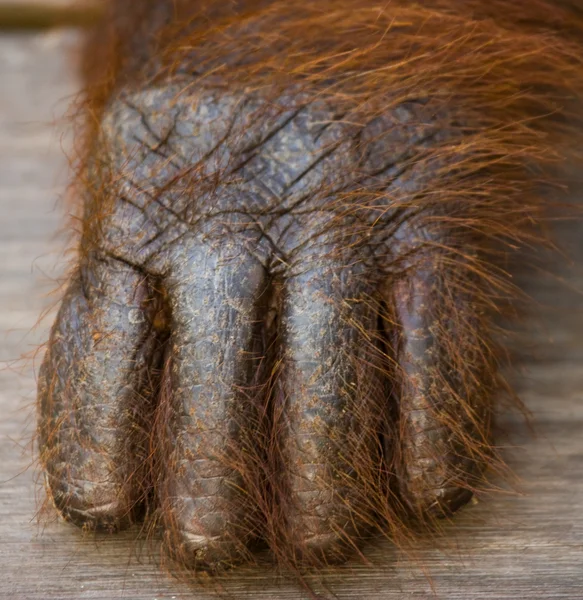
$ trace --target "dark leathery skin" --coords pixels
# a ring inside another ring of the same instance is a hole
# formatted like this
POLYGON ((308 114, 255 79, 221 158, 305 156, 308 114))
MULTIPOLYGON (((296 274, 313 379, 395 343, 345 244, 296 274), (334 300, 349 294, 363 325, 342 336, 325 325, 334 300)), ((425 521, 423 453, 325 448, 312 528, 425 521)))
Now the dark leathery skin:
POLYGON ((100 529, 117 529, 130 523, 140 502, 148 492, 145 482, 144 464, 147 453, 147 429, 152 413, 152 396, 155 386, 151 371, 156 364, 159 350, 153 325, 156 310, 144 275, 114 259, 93 255, 77 271, 63 300, 49 343, 49 348, 39 375, 39 434, 46 476, 55 504, 66 517, 81 526, 100 529))
POLYGON ((233 465, 247 449, 245 437, 258 421, 251 388, 255 369, 263 354, 257 329, 267 297, 267 280, 265 268, 242 248, 228 243, 213 248, 183 239, 181 255, 176 256, 173 268, 167 279, 172 317, 172 335, 170 340, 172 405, 175 411, 170 416, 168 444, 172 449, 166 460, 168 471, 164 486, 168 504, 163 513, 172 544, 177 544, 182 561, 197 565, 235 564, 245 552, 250 526, 243 524, 250 516, 244 493, 244 479, 233 465))
POLYGON ((374 305, 373 289, 356 269, 333 263, 311 269, 288 279, 283 308, 283 324, 286 365, 287 404, 286 409, 287 434, 283 435, 284 456, 292 507, 288 516, 293 540, 299 551, 318 559, 341 560, 347 548, 358 536, 362 536, 374 518, 363 497, 364 479, 379 468, 380 458, 378 442, 386 406, 386 391, 379 373, 380 354, 375 352, 377 317, 374 305), (361 329, 369 331, 370 339, 361 329))
MULTIPOLYGON (((184 563, 213 567, 236 562, 245 552, 253 530, 243 474, 232 461, 257 424, 257 402, 245 400, 254 375, 252 357, 266 352, 260 341, 268 313, 262 303, 276 289, 285 392, 282 427, 274 431, 285 463, 280 474, 280 492, 288 495, 290 511, 286 518, 290 543, 300 551, 326 557, 339 557, 350 539, 362 535, 375 518, 364 500, 358 482, 373 472, 381 472, 379 442, 389 410, 378 317, 383 290, 395 264, 398 264, 397 248, 408 244, 407 232, 400 234, 399 215, 385 199, 411 193, 432 174, 428 165, 410 158, 439 139, 439 128, 422 115, 422 107, 408 103, 367 123, 344 122, 326 100, 313 101, 295 89, 268 101, 259 92, 233 93, 216 83, 187 92, 172 84, 119 94, 107 108, 89 166, 91 192, 85 209, 84 247, 88 272, 99 271, 98 281, 81 292, 76 278, 68 291, 50 341, 41 379, 41 449, 46 457, 49 487, 60 511, 79 523, 92 521, 96 527, 123 526, 123 518, 141 496, 128 483, 117 444, 132 413, 124 407, 136 398, 148 363, 157 359, 151 316, 132 321, 127 296, 154 296, 160 301, 159 281, 169 315, 169 389, 172 397, 157 479, 168 543, 184 563), (391 188, 375 212, 340 199, 366 184, 391 188), (85 424, 77 416, 101 402, 107 409, 98 420, 85 424), (112 356, 103 362, 100 346, 91 340, 92 331, 106 338, 112 356), (99 282, 122 272, 129 278, 103 287, 99 282), (94 452, 75 435, 96 436, 94 452)), ((405 472, 414 473, 427 458, 422 453, 405 451, 405 472)), ((433 505, 415 486, 403 487, 408 503, 433 505)), ((457 497, 447 480, 439 481, 436 494, 457 497)), ((405 338, 415 316, 401 310, 405 338)), ((405 417, 408 448, 419 441, 405 417)), ((437 432, 439 452, 450 450, 437 432)))
POLYGON ((399 393, 400 457, 398 469, 400 491, 405 502, 420 519, 450 515, 472 497, 471 483, 476 481, 482 467, 484 456, 471 456, 463 437, 486 443, 489 432, 489 415, 487 409, 491 392, 481 374, 486 365, 487 357, 479 354, 480 345, 471 292, 447 285, 447 269, 436 260, 425 267, 414 270, 407 279, 394 286, 396 318, 400 326, 400 340, 397 357, 402 374, 402 384, 399 393), (456 299, 448 303, 447 295, 456 299))

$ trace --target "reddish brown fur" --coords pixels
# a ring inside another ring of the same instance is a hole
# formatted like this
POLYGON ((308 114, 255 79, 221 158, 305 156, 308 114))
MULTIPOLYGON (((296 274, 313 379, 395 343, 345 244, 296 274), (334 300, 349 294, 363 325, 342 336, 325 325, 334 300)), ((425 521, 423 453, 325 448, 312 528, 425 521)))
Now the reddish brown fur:
MULTIPOLYGON (((455 373, 455 385, 436 371, 433 384, 449 390, 456 408, 441 407, 436 419, 449 434, 455 451, 469 460, 450 481, 472 492, 486 487, 484 468, 503 470, 491 437, 491 420, 500 394, 511 394, 498 372, 505 355, 495 341, 494 316, 512 313, 516 291, 505 270, 517 248, 545 241, 544 222, 549 202, 542 186, 554 182, 554 165, 579 145, 571 103, 583 93, 583 14, 575 7, 559 7, 545 0, 429 0, 417 2, 398 0, 378 4, 361 0, 286 1, 244 1, 227 4, 176 0, 166 16, 167 1, 138 2, 114 0, 116 21, 106 17, 89 39, 83 55, 86 86, 80 113, 84 123, 77 182, 78 190, 94 189, 93 217, 83 225, 87 241, 109 212, 107 185, 96 191, 87 168, 107 102, 120 91, 173 80, 188 89, 192 80, 180 68, 193 63, 203 80, 219 80, 231 91, 258 90, 274 101, 292 86, 301 94, 333 104, 347 123, 365 124, 409 101, 424 99, 423 115, 446 134, 438 142, 413 154, 415 193, 388 192, 393 207, 415 212, 414 225, 429 235, 404 250, 383 284, 406 301, 414 297, 415 273, 431 270, 440 274, 438 294, 433 289, 432 319, 440 325, 440 341, 450 358, 449 371, 455 373), (470 319, 459 306, 466 303, 475 309, 470 319)), ((413 488, 427 484, 404 471, 406 456, 419 450, 414 444, 397 444, 390 463, 381 469, 373 459, 375 434, 388 427, 394 440, 414 436, 414 426, 402 414, 397 425, 384 423, 385 398, 369 374, 378 371, 390 374, 405 396, 414 384, 391 351, 380 348, 374 331, 359 333, 364 353, 354 358, 356 371, 371 387, 356 396, 354 413, 364 413, 344 449, 356 474, 345 482, 352 508, 361 521, 332 555, 323 556, 297 539, 300 532, 289 527, 288 517, 295 509, 280 474, 289 458, 278 440, 287 427, 276 410, 268 419, 260 407, 286 393, 280 384, 286 365, 279 363, 249 391, 258 407, 244 445, 244 457, 225 448, 224 461, 243 478, 250 517, 239 554, 247 555, 247 539, 264 538, 280 564, 295 568, 299 560, 315 566, 344 556, 345 548, 359 548, 361 539, 375 529, 404 546, 421 522, 421 529, 433 527, 447 507, 403 502, 387 487, 387 471, 413 488)), ((165 523, 168 545, 183 563, 191 561, 173 541, 173 519, 167 515, 167 499, 159 466, 171 460, 164 433, 173 405, 167 377, 163 379, 161 396, 147 454, 155 457, 146 488, 157 487, 160 519, 165 523)), ((337 195, 332 227, 343 231, 344 218, 359 211, 382 216, 386 190, 358 188, 337 195)), ((364 299, 382 319, 387 329, 400 329, 388 295, 364 299)), ((266 340, 266 355, 276 355, 278 340, 266 340)), ((423 448, 429 457, 441 456, 439 448, 423 448)), ((88 252, 91 241, 79 249, 88 252)))

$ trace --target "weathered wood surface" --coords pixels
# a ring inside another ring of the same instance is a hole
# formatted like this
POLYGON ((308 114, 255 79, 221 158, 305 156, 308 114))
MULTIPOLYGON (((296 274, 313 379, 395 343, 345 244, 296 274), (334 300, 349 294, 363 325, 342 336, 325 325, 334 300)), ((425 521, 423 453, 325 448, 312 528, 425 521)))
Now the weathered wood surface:
MULTIPOLYGON (((62 243, 55 236, 63 217, 55 202, 63 188, 67 164, 61 149, 59 131, 50 124, 63 110, 76 85, 66 56, 72 35, 52 34, 0 37, 0 343, 0 357, 6 367, 0 370, 0 599, 158 599, 212 597, 218 592, 232 598, 287 599, 308 597, 298 585, 278 580, 266 568, 239 569, 221 580, 221 586, 175 581, 159 570, 156 544, 145 545, 135 542, 136 532, 96 539, 51 518, 40 527, 35 520, 38 489, 28 441, 34 427, 35 368, 39 359, 14 363, 10 361, 32 351, 46 338, 50 317, 33 330, 40 312, 52 303, 46 294, 54 285, 52 278, 63 268, 62 243)), ((519 345, 520 373, 513 378, 532 414, 537 433, 533 438, 519 417, 505 416, 502 423, 515 447, 507 452, 521 494, 501 494, 481 500, 455 517, 455 527, 441 541, 440 550, 428 543, 418 556, 426 571, 386 543, 366 552, 370 564, 356 562, 327 574, 325 590, 339 599, 422 599, 436 596, 447 600, 583 599, 583 297, 576 291, 583 289, 583 226, 573 223, 561 229, 561 236, 576 262, 569 271, 560 261, 549 275, 532 278, 527 284, 543 308, 539 327, 529 326, 519 345)))

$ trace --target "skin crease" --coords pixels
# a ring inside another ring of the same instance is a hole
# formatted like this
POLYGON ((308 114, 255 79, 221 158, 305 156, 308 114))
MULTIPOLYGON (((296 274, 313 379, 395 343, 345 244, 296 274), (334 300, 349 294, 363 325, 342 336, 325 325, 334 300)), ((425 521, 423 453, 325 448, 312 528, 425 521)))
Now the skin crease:
POLYGON ((566 151, 573 125, 566 125, 566 104, 583 86, 579 13, 543 1, 510 7, 506 3, 457 0, 397 1, 384 5, 354 0, 330 0, 311 7, 294 0, 219 3, 163 0, 139 3, 116 0, 86 42, 83 61, 87 88, 79 110, 84 123, 77 178, 83 221, 78 258, 51 335, 39 379, 39 446, 49 494, 62 516, 80 526, 113 532, 140 519, 146 509, 160 520, 168 553, 188 567, 214 570, 250 560, 256 544, 267 544, 278 562, 316 566, 344 560, 376 530, 396 539, 457 510, 484 484, 484 470, 498 461, 490 432, 496 400, 506 388, 498 373, 504 354, 495 341, 493 318, 512 308, 513 289, 505 269, 520 246, 540 241, 546 201, 537 194, 542 182, 551 182, 553 163, 566 151))

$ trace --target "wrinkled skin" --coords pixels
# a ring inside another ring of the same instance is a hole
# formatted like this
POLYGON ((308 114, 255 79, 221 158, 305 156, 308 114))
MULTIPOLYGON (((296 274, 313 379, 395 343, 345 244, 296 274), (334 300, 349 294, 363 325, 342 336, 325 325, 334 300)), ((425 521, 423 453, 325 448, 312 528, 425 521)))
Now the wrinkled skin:
POLYGON ((235 90, 218 76, 196 79, 118 87, 103 111, 86 166, 86 194, 80 258, 53 328, 39 382, 40 446, 50 494, 61 513, 77 525, 114 531, 138 519, 145 505, 157 506, 170 552, 189 566, 212 568, 239 563, 257 539, 265 539, 274 552, 326 561, 343 559, 354 544, 393 515, 410 515, 421 521, 450 514, 470 499, 487 453, 495 373, 481 291, 471 272, 485 244, 473 223, 480 216, 461 203, 438 206, 421 193, 460 167, 448 143, 464 144, 462 128, 441 104, 437 110, 425 99, 408 99, 360 120, 346 117, 336 102, 292 83, 273 94, 261 87, 235 90))

